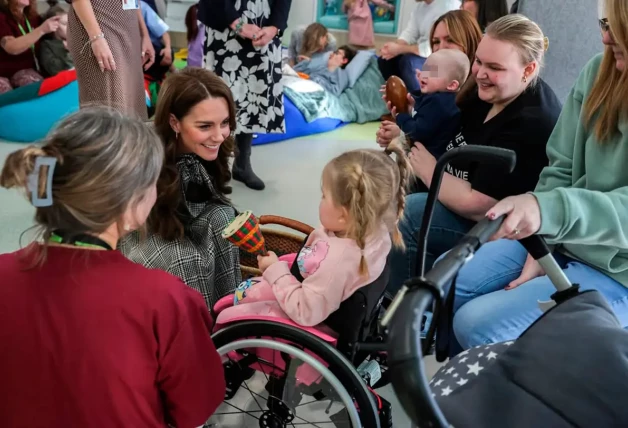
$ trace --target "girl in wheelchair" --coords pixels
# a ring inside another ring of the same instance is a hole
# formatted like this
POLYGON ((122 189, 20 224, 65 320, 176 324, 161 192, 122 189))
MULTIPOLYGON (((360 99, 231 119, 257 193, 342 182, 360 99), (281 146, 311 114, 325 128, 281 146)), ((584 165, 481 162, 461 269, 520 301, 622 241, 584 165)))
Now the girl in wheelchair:
POLYGON ((327 164, 322 175, 322 197, 319 208, 320 227, 312 232, 291 266, 271 252, 257 258, 262 275, 243 282, 236 291, 234 298, 234 306, 219 312, 217 324, 227 323, 234 319, 252 315, 260 315, 290 319, 301 326, 314 326, 320 324, 357 290, 378 278, 385 268, 387 257, 392 245, 402 246, 403 242, 397 226, 404 209, 405 189, 408 179, 408 169, 406 157, 400 147, 389 146, 386 152, 366 149, 347 152, 337 157, 327 164))

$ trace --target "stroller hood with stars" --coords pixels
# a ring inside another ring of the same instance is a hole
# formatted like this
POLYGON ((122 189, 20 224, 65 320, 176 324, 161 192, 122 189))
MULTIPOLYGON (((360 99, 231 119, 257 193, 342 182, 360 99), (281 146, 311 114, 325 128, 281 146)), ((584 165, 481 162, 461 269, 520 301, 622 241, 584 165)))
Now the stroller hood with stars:
MULTIPOLYGON (((437 399, 438 404, 448 422, 454 427, 507 427, 511 428, 548 427, 628 427, 628 406, 625 401, 628 388, 628 332, 622 329, 604 297, 596 291, 582 293, 557 305, 546 313, 491 364, 476 377, 450 394, 437 399)), ((466 361, 473 368, 474 361, 466 361)))

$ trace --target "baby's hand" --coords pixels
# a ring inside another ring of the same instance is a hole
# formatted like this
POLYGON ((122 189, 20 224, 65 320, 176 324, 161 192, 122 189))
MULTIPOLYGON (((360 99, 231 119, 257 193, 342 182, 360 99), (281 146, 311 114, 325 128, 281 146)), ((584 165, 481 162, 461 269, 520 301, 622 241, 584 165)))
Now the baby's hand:
POLYGON ((267 268, 273 264, 278 262, 279 260, 278 256, 273 252, 271 251, 270 250, 266 256, 257 256, 258 263, 258 267, 263 274, 267 268))

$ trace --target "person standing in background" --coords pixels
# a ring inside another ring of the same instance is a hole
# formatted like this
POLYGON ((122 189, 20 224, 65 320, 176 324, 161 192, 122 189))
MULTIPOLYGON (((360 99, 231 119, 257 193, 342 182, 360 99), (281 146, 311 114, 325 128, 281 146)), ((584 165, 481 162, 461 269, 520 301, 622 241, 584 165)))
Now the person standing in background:
POLYGON ((382 47, 378 64, 384 79, 388 79, 391 75, 396 75, 402 79, 410 92, 420 91, 420 86, 416 76, 416 70, 421 69, 426 59, 431 53, 431 42, 429 37, 432 26, 437 19, 446 12, 460 8, 460 0, 417 0, 409 22, 404 30, 396 41, 387 43, 382 47))
POLYGON ((353 45, 359 48, 369 48, 375 45, 375 37, 373 25, 373 19, 370 4, 370 2, 391 12, 395 9, 394 5, 389 3, 385 0, 343 0, 343 9, 347 15, 348 23, 348 38, 349 44, 353 45))
POLYGON ((92 105, 107 105, 134 115, 143 120, 148 120, 143 80, 142 65, 146 71, 155 61, 155 53, 149 34, 141 13, 139 0, 73 0, 68 22, 68 47, 75 63, 79 88, 79 99, 81 107, 92 105))
POLYGON ((243 182, 247 187, 256 190, 263 190, 266 184, 253 172, 250 159, 253 133, 285 133, 283 98, 283 88, 281 82, 282 57, 280 35, 285 30, 292 0, 201 0, 199 4, 198 18, 206 27, 203 62, 205 67, 213 71, 227 83, 233 94, 238 110, 236 138, 238 151, 233 167, 233 179, 243 182))
POLYGON ((193 4, 188 10, 185 17, 186 33, 188 45, 187 67, 202 67, 203 59, 203 54, 205 31, 204 25, 199 22, 197 18, 198 12, 198 4, 193 4))

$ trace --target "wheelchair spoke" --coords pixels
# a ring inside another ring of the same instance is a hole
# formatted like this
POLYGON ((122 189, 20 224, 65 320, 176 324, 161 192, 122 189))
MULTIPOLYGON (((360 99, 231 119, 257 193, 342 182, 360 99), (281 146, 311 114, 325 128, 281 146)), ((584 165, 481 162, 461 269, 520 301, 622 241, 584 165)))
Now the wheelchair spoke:
MULTIPOLYGON (((228 405, 239 411, 241 413, 243 413, 257 420, 259 420, 259 417, 257 417, 251 413, 257 413, 261 411, 255 411, 251 412, 243 410, 232 404, 228 402, 224 402, 228 405)), ((236 414, 238 413, 234 413, 232 414, 236 414)))
MULTIPOLYGON (((249 391, 249 392, 251 396, 254 400, 257 405, 260 409, 260 411, 264 411, 262 407, 255 396, 260 394, 254 394, 248 386, 247 382, 245 381, 243 382, 246 390, 249 391)), ((260 396, 261 398, 261 395, 260 396)))

